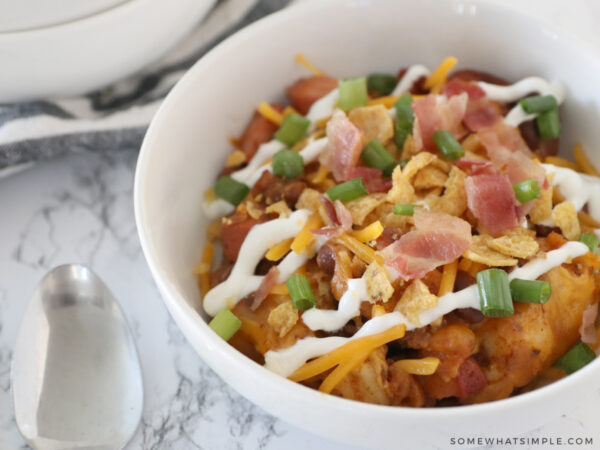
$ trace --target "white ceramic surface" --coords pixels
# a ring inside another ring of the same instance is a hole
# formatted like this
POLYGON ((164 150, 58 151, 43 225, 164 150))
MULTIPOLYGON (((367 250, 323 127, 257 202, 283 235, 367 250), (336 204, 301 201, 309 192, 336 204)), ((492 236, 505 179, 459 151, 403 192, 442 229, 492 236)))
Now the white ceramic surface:
POLYGON ((83 2, 79 0, 0 0, 0 32, 17 31, 25 30, 40 27, 50 26, 65 22, 82 18, 108 9, 118 4, 130 0, 87 0, 83 2))
MULTIPOLYGON (((418 61, 433 66, 450 53, 458 57, 462 67, 474 67, 514 79, 534 74, 565 81, 570 95, 563 109, 563 149, 570 148, 577 139, 590 149, 600 138, 599 120, 600 88, 594 81, 600 76, 600 59, 583 44, 536 21, 509 10, 482 2, 429 0, 421 1, 334 0, 327 2, 311 2, 274 15, 240 32, 198 62, 166 99, 147 133, 138 164, 135 186, 136 218, 142 246, 155 280, 176 323, 204 360, 236 390, 274 415, 319 434, 358 445, 397 448, 399 435, 405 448, 446 447, 452 435, 485 436, 517 435, 543 424, 593 390, 597 391, 600 362, 595 362, 564 380, 534 392, 498 402, 450 409, 421 410, 361 404, 319 393, 277 376, 246 358, 211 332, 199 311, 200 297, 190 269, 197 261, 203 244, 205 220, 200 205, 203 190, 212 185, 228 151, 227 136, 239 134, 259 100, 280 100, 284 86, 305 73, 293 63, 293 54, 303 52, 315 65, 335 76, 357 75, 377 70, 392 70, 418 61)), ((595 163, 600 163, 600 153, 590 154, 595 163)))
POLYGON ((45 27, 19 31, 0 33, 0 53, 4 70, 0 70, 0 103, 21 101, 42 98, 74 95, 93 90, 135 72, 161 56, 190 31, 214 4, 215 0, 131 0, 80 19, 45 27))

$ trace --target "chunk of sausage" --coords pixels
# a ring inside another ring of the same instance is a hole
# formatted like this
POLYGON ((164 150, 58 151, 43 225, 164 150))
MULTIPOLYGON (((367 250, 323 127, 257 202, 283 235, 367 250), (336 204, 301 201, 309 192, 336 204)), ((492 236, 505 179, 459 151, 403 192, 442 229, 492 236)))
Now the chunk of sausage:
POLYGON ((327 94, 337 87, 338 83, 337 79, 323 75, 317 75, 310 77, 301 79, 297 81, 288 89, 288 93, 292 106, 300 113, 304 115, 308 112, 313 103, 327 94))
MULTIPOLYGON (((279 127, 259 113, 255 112, 250 122, 239 140, 239 144, 240 150, 246 154, 246 161, 249 161, 254 155, 260 145, 271 140, 274 134, 279 127)), ((274 109, 281 111, 284 109, 279 105, 272 105, 274 109)))

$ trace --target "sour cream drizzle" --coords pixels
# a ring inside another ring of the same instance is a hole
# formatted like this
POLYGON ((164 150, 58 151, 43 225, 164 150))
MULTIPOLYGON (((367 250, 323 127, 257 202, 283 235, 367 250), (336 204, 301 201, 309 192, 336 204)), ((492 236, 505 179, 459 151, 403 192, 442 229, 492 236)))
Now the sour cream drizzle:
MULTIPOLYGON (((254 275, 255 268, 269 248, 285 239, 295 237, 303 227, 310 214, 310 210, 302 209, 294 212, 287 218, 275 219, 253 227, 248 234, 242 245, 236 262, 228 278, 223 282, 208 291, 203 300, 203 307, 208 314, 213 316, 226 307, 233 308, 241 298, 257 290, 264 276, 254 275)), ((307 255, 298 254, 292 251, 283 260, 278 266, 279 272, 278 283, 283 283, 291 276, 293 272, 306 263, 308 259, 307 255)))
POLYGON ((424 76, 426 77, 430 75, 430 70, 426 67, 422 65, 417 64, 409 67, 390 95, 394 96, 398 96, 410 90, 414 83, 420 78, 424 76))
MULTIPOLYGON (((539 77, 527 77, 511 85, 505 86, 496 85, 483 82, 478 83, 479 87, 486 93, 487 97, 493 100, 504 102, 512 102, 522 98, 527 95, 534 92, 543 95, 553 95, 559 104, 562 104, 566 96, 566 89, 565 85, 559 82, 550 83, 539 77)), ((516 127, 528 120, 535 118, 535 114, 527 115, 518 103, 506 116, 504 120, 506 124, 516 127)))
POLYGON ((600 221, 600 180, 599 178, 579 173, 571 169, 557 166, 550 164, 542 164, 547 174, 554 174, 553 185, 558 187, 565 200, 572 203, 578 212, 587 204, 589 213, 595 220, 600 221))
MULTIPOLYGON (((312 337, 302 339, 286 349, 274 351, 270 351, 265 354, 265 366, 270 370, 284 376, 288 376, 310 359, 324 354, 335 349, 356 338, 379 333, 399 324, 405 324, 408 331, 418 327, 399 312, 396 311, 368 320, 359 330, 356 334, 349 338, 339 337, 316 338, 312 337)), ((589 251, 586 245, 572 240, 561 247, 546 254, 546 258, 541 258, 533 260, 521 267, 513 270, 509 275, 509 279, 516 278, 534 280, 551 269, 558 266, 574 257, 580 256, 589 251)), ((419 317, 422 326, 428 325, 438 318, 458 308, 470 307, 480 309, 476 285, 472 285, 460 291, 447 294, 439 298, 436 306, 421 313, 419 317)), ((352 286, 358 291, 363 287, 352 286)), ((364 283, 362 279, 352 281, 364 283)), ((358 315, 359 311, 354 314, 358 315)))

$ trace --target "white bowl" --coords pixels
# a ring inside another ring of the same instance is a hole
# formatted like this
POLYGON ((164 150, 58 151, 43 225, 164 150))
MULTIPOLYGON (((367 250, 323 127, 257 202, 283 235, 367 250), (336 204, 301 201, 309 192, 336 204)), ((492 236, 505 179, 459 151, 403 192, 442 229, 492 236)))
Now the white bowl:
MULTIPOLYGON (((0 18, 0 26, 6 30, 19 26, 24 28, 0 33, 0 53, 4 67, 0 72, 0 103, 24 101, 33 99, 74 95, 91 91, 134 73, 163 55, 187 34, 211 8, 216 0, 176 0, 169 2, 162 0, 97 0, 89 4, 76 4, 72 2, 46 0, 40 10, 27 17, 24 11, 25 6, 14 7, 14 21, 10 25, 0 18), (98 6, 94 10, 94 3, 100 3, 106 10, 98 6)), ((10 6, 0 7, 0 13, 10 6)), ((30 0, 26 5, 36 5, 30 0)))
MULTIPOLYGON (((600 104, 600 58, 574 39, 560 34, 532 19, 507 9, 482 2, 433 0, 419 1, 333 0, 326 2, 311 2, 274 14, 246 28, 214 49, 196 64, 170 93, 152 122, 141 149, 135 181, 135 211, 141 243, 154 278, 176 323, 203 359, 238 392, 277 417, 318 434, 357 445, 382 448, 406 448, 449 447, 451 436, 515 436, 533 429, 564 412, 598 384, 600 360, 593 363, 565 379, 538 390, 512 398, 481 405, 431 409, 415 409, 364 404, 319 393, 274 374, 242 355, 208 329, 192 267, 197 263, 204 241, 206 220, 201 207, 204 189, 212 186, 230 148, 226 137, 240 134, 259 100, 281 101, 284 87, 306 73, 294 63, 293 56, 300 51, 314 64, 334 76, 352 76, 377 71, 396 71, 399 67, 421 62, 433 68, 447 55, 458 56, 461 68, 478 68, 514 80, 534 74, 565 81, 570 93, 563 110, 563 148, 570 148, 576 140, 591 148, 600 140, 599 114, 600 104)), ((590 155, 598 165, 600 153, 590 155)))

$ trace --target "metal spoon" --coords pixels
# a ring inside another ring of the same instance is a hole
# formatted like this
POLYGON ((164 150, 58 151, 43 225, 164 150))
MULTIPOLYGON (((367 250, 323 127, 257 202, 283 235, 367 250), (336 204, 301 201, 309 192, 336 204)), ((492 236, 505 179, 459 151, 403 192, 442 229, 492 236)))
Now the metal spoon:
POLYGON ((54 269, 42 279, 28 305, 17 335, 12 366, 12 383, 14 407, 17 426, 30 447, 41 450, 76 449, 110 450, 123 448, 135 432, 141 418, 143 399, 142 377, 135 345, 122 311, 114 297, 98 276, 84 265, 64 265, 54 269))

